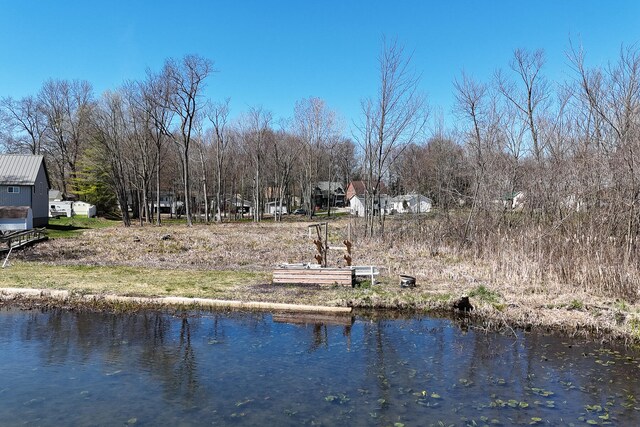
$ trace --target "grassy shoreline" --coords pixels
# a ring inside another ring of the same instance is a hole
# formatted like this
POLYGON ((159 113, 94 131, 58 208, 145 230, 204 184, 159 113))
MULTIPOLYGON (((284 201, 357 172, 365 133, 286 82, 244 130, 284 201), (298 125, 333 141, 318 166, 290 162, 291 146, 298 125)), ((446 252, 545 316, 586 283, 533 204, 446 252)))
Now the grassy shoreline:
MULTIPOLYGON (((435 253, 429 245, 398 243, 354 238, 353 262, 360 265, 376 265, 381 269, 380 284, 372 285, 366 282, 355 288, 283 285, 271 285, 271 270, 279 262, 298 262, 312 260, 315 247, 308 241, 307 222, 297 221, 284 223, 197 225, 190 228, 177 224, 160 227, 149 226, 125 228, 111 224, 102 228, 93 228, 90 223, 84 223, 81 231, 58 237, 11 255, 11 265, 0 274, 0 287, 44 288, 70 291, 79 294, 106 294, 149 297, 176 296, 266 302, 425 312, 452 311, 452 304, 461 294, 468 294, 475 309, 472 315, 489 328, 547 328, 574 334, 593 334, 603 339, 620 339, 640 343, 640 307, 636 304, 555 283, 514 283, 495 274, 490 267, 468 259, 456 252, 440 250, 435 253), (410 274, 417 278, 418 288, 400 289, 397 274, 410 274)), ((351 219, 343 218, 330 222, 330 243, 337 244, 343 239, 351 219)), ((340 265, 342 252, 330 252, 329 265, 340 265)))

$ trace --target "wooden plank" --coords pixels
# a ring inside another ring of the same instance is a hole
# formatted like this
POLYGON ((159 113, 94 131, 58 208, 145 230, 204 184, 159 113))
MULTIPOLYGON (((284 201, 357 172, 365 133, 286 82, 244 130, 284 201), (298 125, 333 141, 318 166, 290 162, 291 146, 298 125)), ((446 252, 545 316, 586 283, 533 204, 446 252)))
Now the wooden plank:
POLYGON ((351 269, 319 268, 310 269, 304 268, 281 268, 273 270, 273 284, 297 283, 304 284, 338 284, 352 286, 355 277, 355 273, 351 269))
POLYGON ((320 272, 331 273, 348 273, 353 270, 349 268, 321 268, 277 268, 273 271, 294 272, 307 273, 312 274, 320 272))
POLYGON ((355 274, 354 271, 348 269, 337 271, 327 271, 323 269, 306 269, 302 270, 292 269, 275 269, 274 273, 286 275, 314 276, 322 275, 345 276, 352 276, 355 274))
POLYGON ((284 273, 280 273, 274 272, 274 277, 288 277, 311 278, 350 278, 355 275, 349 274, 319 274, 311 275, 307 274, 289 273, 291 274, 284 273))
POLYGON ((306 284, 313 285, 311 284, 320 285, 332 285, 336 284, 339 285, 352 286, 352 282, 349 280, 327 280, 309 279, 305 280, 295 279, 275 279, 271 282, 274 284, 306 284))

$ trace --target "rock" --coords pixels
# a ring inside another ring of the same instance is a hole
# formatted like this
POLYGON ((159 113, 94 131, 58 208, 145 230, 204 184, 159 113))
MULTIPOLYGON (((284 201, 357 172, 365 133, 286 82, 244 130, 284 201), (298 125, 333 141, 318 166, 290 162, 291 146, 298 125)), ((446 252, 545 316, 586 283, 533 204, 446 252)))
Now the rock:
POLYGON ((138 236, 134 236, 133 238, 133 242, 139 242, 141 241, 139 237, 138 236))
POLYGON ((416 287, 416 278, 411 276, 405 275, 400 275, 400 284, 401 288, 411 288, 416 287))
POLYGON ((471 304, 468 296, 467 295, 463 295, 457 300, 453 303, 453 308, 460 311, 468 312, 473 310, 474 308, 471 304))
POLYGON ((161 235, 161 240, 169 240, 171 239, 171 235, 170 234, 166 234, 162 236, 161 235))

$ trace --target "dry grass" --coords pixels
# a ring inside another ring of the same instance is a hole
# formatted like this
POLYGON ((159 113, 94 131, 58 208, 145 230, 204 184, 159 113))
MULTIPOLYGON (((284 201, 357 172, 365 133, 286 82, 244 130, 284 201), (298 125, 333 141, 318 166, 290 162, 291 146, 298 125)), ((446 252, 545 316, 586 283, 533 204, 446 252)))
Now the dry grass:
MULTIPOLYGON (((471 301, 489 325, 546 326, 572 331, 595 331, 617 337, 640 338, 639 306, 581 286, 570 286, 551 274, 530 275, 536 266, 521 253, 505 251, 478 258, 447 246, 429 227, 417 231, 398 219, 388 224, 389 234, 398 238, 384 240, 359 238, 353 219, 344 218, 330 222, 330 244, 337 246, 346 236, 350 221, 354 231, 353 260, 357 265, 375 265, 381 269, 380 285, 354 288, 299 286, 271 286, 269 273, 277 263, 311 261, 316 250, 309 239, 306 222, 264 223, 234 223, 218 225, 196 225, 190 228, 181 225, 133 227, 126 229, 120 226, 86 231, 74 239, 53 239, 16 254, 13 265, 0 276, 0 286, 41 287, 68 289, 84 293, 114 293, 124 295, 160 296, 171 295, 277 302, 318 304, 369 308, 450 309, 453 300, 463 294, 471 294, 471 301), (408 274, 417 277, 418 288, 400 289, 398 274, 408 274)), ((331 251, 328 263, 333 266, 344 265, 341 251, 331 251)))

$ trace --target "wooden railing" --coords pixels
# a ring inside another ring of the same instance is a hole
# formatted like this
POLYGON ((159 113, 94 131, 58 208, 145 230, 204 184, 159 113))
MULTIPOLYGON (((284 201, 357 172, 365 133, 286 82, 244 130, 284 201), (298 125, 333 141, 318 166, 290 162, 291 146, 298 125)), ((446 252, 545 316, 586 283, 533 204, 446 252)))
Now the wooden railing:
POLYGON ((47 238, 47 232, 45 228, 33 228, 35 229, 24 230, 6 233, 0 236, 0 252, 9 250, 13 248, 18 248, 47 238))

